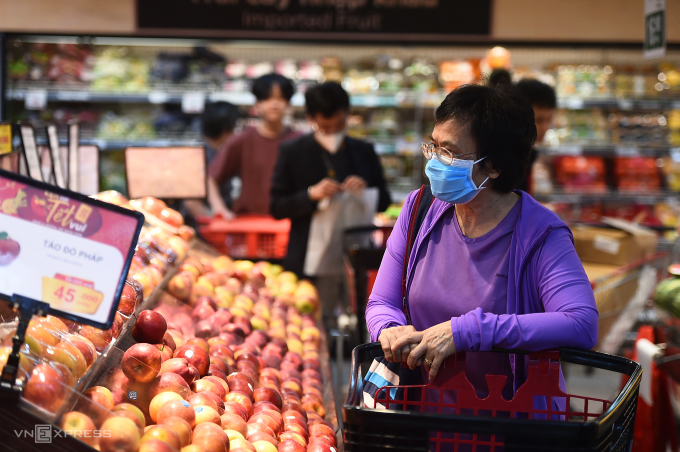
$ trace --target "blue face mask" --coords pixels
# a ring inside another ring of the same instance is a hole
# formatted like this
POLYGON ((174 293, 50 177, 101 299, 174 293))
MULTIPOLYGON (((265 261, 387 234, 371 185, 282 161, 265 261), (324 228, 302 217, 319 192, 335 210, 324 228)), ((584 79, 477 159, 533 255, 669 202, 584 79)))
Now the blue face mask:
POLYGON ((440 162, 435 158, 428 161, 425 170, 426 174, 430 180, 432 193, 436 198, 449 203, 456 204, 465 204, 474 199, 479 192, 483 189, 482 185, 488 180, 488 176, 477 188, 472 178, 473 166, 486 158, 485 157, 476 161, 455 159, 451 165, 446 165, 440 162))

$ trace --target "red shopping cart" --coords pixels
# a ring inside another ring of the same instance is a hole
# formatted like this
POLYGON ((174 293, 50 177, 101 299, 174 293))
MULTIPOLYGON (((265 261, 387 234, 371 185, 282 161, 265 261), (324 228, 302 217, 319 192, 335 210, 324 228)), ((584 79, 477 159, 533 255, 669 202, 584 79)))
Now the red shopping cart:
POLYGON ((345 447, 351 451, 390 450, 499 452, 524 451, 628 451, 631 445, 638 390, 642 372, 638 364, 625 358, 585 350, 565 349, 529 354, 527 380, 509 401, 501 396, 507 376, 487 375, 489 396, 480 399, 465 375, 465 354, 461 353, 449 358, 435 381, 427 385, 381 387, 375 398, 375 406, 383 405, 385 409, 365 408, 362 397, 362 363, 383 355, 379 343, 361 345, 354 350, 348 399, 344 407, 345 447), (629 376, 623 389, 613 401, 564 393, 559 387, 560 361, 605 369, 629 376))

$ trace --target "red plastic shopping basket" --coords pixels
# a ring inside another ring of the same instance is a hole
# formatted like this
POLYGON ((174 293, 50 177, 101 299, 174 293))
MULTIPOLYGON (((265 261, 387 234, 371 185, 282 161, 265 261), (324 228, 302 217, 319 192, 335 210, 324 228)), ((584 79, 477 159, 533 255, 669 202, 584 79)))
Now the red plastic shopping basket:
POLYGON ((503 399, 502 392, 507 376, 486 375, 489 395, 480 399, 465 375, 465 353, 460 353, 446 360, 434 382, 424 385, 402 386, 385 386, 377 392, 373 407, 384 406, 385 410, 363 407, 362 392, 361 362, 383 355, 379 344, 367 344, 355 348, 353 355, 353 366, 347 402, 343 410, 345 423, 345 447, 352 451, 374 450, 489 451, 628 451, 631 443, 638 389, 642 371, 638 364, 625 358, 584 350, 564 349, 529 354, 527 379, 511 400, 503 399), (622 373, 629 376, 627 384, 614 401, 568 394, 559 387, 560 373, 560 360, 622 373))
POLYGON ((233 220, 226 220, 220 217, 204 220, 207 224, 198 227, 198 232, 205 240, 222 253, 238 259, 282 259, 286 256, 290 227, 290 219, 277 220, 270 216, 260 215, 242 215, 233 220))

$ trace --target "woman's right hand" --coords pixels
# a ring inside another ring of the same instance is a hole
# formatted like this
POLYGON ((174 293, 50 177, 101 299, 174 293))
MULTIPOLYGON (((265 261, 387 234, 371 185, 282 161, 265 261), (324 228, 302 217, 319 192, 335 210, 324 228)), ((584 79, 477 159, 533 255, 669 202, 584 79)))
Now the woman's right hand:
POLYGON ((393 345, 397 340, 398 338, 410 333, 416 332, 416 328, 411 325, 402 326, 387 328, 383 329, 378 339, 382 348, 386 359, 391 362, 401 362, 408 358, 407 347, 410 349, 410 345, 405 346, 404 348, 394 349, 393 345))

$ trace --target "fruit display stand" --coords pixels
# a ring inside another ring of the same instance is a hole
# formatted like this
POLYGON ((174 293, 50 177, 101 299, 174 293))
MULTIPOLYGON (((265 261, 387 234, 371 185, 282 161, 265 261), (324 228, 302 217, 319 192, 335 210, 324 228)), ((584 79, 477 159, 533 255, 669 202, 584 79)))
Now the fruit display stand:
MULTIPOLYGON (((311 314, 300 314, 294 306, 294 290, 317 292, 310 283, 294 281, 291 274, 285 274, 277 285, 285 288, 285 293, 276 293, 269 264, 233 261, 194 237, 184 247, 175 246, 176 256, 163 268, 161 280, 144 279, 148 273, 131 271, 118 314, 131 300, 132 312, 109 331, 98 330, 109 342, 90 341, 93 357, 84 368, 63 379, 64 367, 43 351, 57 349, 44 343, 59 335, 55 343, 73 341, 85 327, 50 317, 33 319, 22 351, 21 374, 38 396, 28 400, 26 396, 0 403, 0 436, 4 451, 178 451, 189 445, 188 452, 247 450, 254 452, 344 450, 336 413, 325 333, 311 314), (189 276, 190 288, 180 286, 189 276), (193 431, 184 429, 189 421, 194 425, 193 431), (207 283, 221 274, 212 286, 207 283), (231 292, 214 288, 231 287, 231 292)), ((153 231, 158 249, 180 228, 155 223, 155 228, 143 232, 138 250, 146 247, 153 231)), ((99 197, 127 204, 120 195, 109 193, 99 197)), ((136 259, 148 264, 158 258, 147 246, 147 259, 136 259)), ((13 325, 7 322, 0 331, 13 333, 13 325)), ((7 345, 0 354, 0 364, 7 360, 7 345)))

